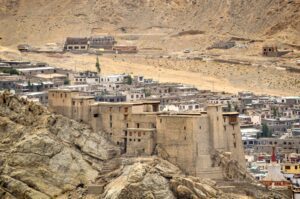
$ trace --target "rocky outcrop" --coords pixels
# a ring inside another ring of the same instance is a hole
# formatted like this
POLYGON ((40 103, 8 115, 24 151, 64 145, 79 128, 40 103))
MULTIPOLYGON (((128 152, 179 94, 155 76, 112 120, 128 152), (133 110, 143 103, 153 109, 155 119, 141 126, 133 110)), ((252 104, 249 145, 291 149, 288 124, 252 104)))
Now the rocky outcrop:
POLYGON ((215 166, 216 165, 223 167, 223 175, 224 179, 230 180, 241 181, 246 181, 250 183, 258 183, 253 176, 246 171, 247 170, 242 167, 241 167, 237 161, 230 158, 230 153, 222 152, 224 151, 218 151, 216 150, 212 152, 211 157, 215 166))
POLYGON ((77 187, 92 183, 97 177, 105 161, 115 157, 120 153, 118 148, 113 145, 102 137, 93 132, 89 127, 64 117, 52 114, 42 107, 33 103, 18 98, 8 93, 5 93, 0 96, 0 185, 5 190, 18 198, 21 195, 27 198, 45 198, 55 197, 67 191, 73 190, 77 187), (41 197, 34 197, 40 193, 41 197), (31 193, 31 195, 25 195, 31 193))
POLYGON ((229 195, 217 190, 215 182, 208 179, 204 179, 188 176, 184 176, 177 167, 166 161, 155 157, 147 158, 147 161, 138 159, 133 163, 125 166, 124 167, 121 172, 120 176, 114 179, 105 187, 105 191, 102 197, 107 199, 124 198, 146 198, 153 199, 151 198, 162 199, 185 198, 229 198, 229 195))

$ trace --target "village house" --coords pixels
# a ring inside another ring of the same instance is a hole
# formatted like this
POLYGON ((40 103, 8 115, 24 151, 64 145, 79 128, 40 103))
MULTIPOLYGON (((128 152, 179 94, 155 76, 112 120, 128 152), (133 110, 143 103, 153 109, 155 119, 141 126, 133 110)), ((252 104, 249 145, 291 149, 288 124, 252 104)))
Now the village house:
POLYGON ((131 90, 125 91, 123 93, 126 97, 126 101, 130 102, 135 101, 140 101, 145 99, 145 94, 144 90, 140 90, 136 89, 135 90, 131 90))
POLYGON ((44 81, 48 82, 50 81, 54 83, 54 87, 57 87, 62 86, 68 83, 69 83, 69 81, 67 75, 65 74, 54 73, 46 74, 40 73, 42 74, 38 74, 31 77, 30 79, 34 81, 44 81))
POLYGON ((127 74, 118 74, 114 75, 105 75, 107 76, 101 75, 100 78, 100 83, 125 83, 127 80, 129 75, 127 74))
POLYGON ((85 38, 68 37, 67 38, 64 45, 64 50, 69 51, 87 51, 89 47, 88 42, 88 38, 84 37, 85 38))
POLYGON ((278 134, 278 135, 282 134, 288 130, 286 129, 291 129, 293 123, 296 123, 300 122, 300 118, 287 118, 282 117, 278 118, 263 118, 261 119, 261 123, 267 125, 268 128, 271 133, 278 134))
POLYGON ((50 81, 46 82, 36 82, 24 81, 20 83, 15 83, 15 88, 16 92, 22 93, 23 92, 37 92, 44 91, 55 88, 55 87, 54 83, 50 81))
POLYGON ((262 54, 263 56, 272 57, 277 57, 279 56, 279 52, 278 51, 277 46, 263 46, 262 49, 262 54))
POLYGON ((31 62, 27 61, 23 61, 13 60, 9 61, 5 60, 2 60, 1 63, 6 64, 7 67, 7 63, 11 68, 16 68, 14 69, 20 68, 24 68, 33 67, 33 64, 31 62))
POLYGON ((74 85, 83 84, 99 84, 100 80, 100 77, 98 73, 97 72, 87 71, 83 71, 85 72, 81 72, 74 74, 72 78, 71 77, 71 81, 74 85))
POLYGON ((222 167, 214 164, 211 158, 211 152, 214 150, 229 152, 232 159, 237 161, 244 167, 244 157, 237 112, 229 113, 222 112, 222 108, 219 105, 209 106, 206 112, 200 112, 192 114, 172 114, 159 112, 159 102, 152 101, 136 102, 121 102, 117 103, 103 102, 97 102, 91 97, 81 96, 81 92, 77 91, 55 89, 49 92, 49 109, 55 112, 77 120, 90 124, 95 131, 101 131, 106 133, 110 140, 120 147, 125 154, 130 155, 148 155, 157 154, 163 156, 171 162, 177 165, 190 175, 214 178, 223 178, 223 172, 222 167))
POLYGON ((13 90, 16 88, 16 84, 19 83, 21 83, 24 79, 23 77, 16 75, 9 75, 1 73, 0 74, 0 90, 6 89, 13 90))
POLYGON ((30 101, 38 102, 42 104, 47 105, 48 103, 48 92, 46 91, 42 91, 40 92, 31 92, 23 93, 21 94, 21 98, 24 98, 30 101))
POLYGON ((27 76, 25 77, 30 77, 34 76, 38 74, 48 74, 55 73, 57 72, 55 68, 53 67, 48 66, 44 67, 40 67, 26 68, 18 68, 17 71, 22 75, 27 76))

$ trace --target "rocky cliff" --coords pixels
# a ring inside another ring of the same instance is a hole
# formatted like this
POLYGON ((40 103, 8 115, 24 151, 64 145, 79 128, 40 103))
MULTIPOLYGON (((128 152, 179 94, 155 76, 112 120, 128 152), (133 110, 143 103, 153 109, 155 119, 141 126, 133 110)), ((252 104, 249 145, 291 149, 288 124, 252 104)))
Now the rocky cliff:
MULTIPOLYGON (((246 192, 237 193, 226 193, 220 189, 214 181, 184 175, 177 167, 158 157, 149 157, 129 158, 120 155, 119 149, 107 140, 99 133, 93 132, 88 126, 58 115, 51 114, 46 108, 7 93, 0 94, 0 198, 22 198, 31 199, 64 198, 105 198, 109 199, 126 198, 154 198, 158 199, 175 198, 238 198, 246 194, 246 192)), ((255 185, 257 190, 250 194, 254 197, 267 198, 272 194, 255 185)), ((221 162, 226 163, 220 159, 221 162)))

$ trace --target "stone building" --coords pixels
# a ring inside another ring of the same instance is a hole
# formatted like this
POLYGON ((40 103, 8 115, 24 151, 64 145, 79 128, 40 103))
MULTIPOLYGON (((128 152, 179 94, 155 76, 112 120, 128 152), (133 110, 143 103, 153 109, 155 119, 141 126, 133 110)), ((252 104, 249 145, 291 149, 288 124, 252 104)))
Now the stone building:
POLYGON ((48 66, 46 67, 40 67, 24 68, 20 68, 16 70, 22 75, 27 76, 25 77, 30 77, 40 74, 48 74, 57 73, 56 68, 48 66))
POLYGON ((294 122, 295 123, 300 122, 300 118, 286 118, 280 117, 282 118, 262 118, 261 123, 267 125, 270 132, 275 133, 282 133, 287 131, 287 129, 291 129, 291 128, 294 122))
POLYGON ((100 81, 100 77, 98 73, 97 72, 89 71, 83 71, 85 72, 80 72, 73 75, 72 74, 71 82, 76 85, 81 84, 98 84, 100 81))
POLYGON ((88 42, 88 38, 84 37, 85 38, 77 38, 71 37, 67 37, 67 38, 64 45, 64 50, 69 51, 87 51, 89 47, 88 42))
POLYGON ((263 56, 272 57, 277 57, 279 56, 279 52, 278 51, 277 46, 263 46, 262 50, 262 54, 263 56))
POLYGON ((16 75, 12 75, 2 74, 0 72, 0 90, 9 89, 9 90, 11 89, 15 89, 17 83, 19 83, 23 82, 24 78, 20 76, 16 75))
POLYGON ((111 50, 114 45, 116 42, 114 38, 115 37, 109 36, 91 36, 89 40, 89 44, 90 48, 98 48, 107 49, 111 50))
POLYGON ((130 156, 158 154, 169 161, 177 165, 190 175, 213 178, 223 178, 223 171, 221 166, 214 163, 211 157, 212 153, 217 150, 227 152, 232 159, 235 160, 245 167, 245 162, 237 112, 232 112, 224 113, 220 105, 216 105, 208 106, 207 112, 200 112, 193 114, 172 114, 168 112, 159 112, 159 106, 160 102, 156 101, 111 103, 107 102, 95 102, 91 97, 80 96, 80 92, 76 91, 62 90, 49 90, 49 108, 53 111, 77 120, 85 122, 91 125, 94 130, 104 132, 111 141, 118 145, 125 154, 130 156))

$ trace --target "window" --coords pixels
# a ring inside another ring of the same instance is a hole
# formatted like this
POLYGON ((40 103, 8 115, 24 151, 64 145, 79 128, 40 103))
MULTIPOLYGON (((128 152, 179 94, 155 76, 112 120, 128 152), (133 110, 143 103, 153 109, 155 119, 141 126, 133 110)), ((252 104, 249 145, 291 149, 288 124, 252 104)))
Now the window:
POLYGON ((140 140, 142 139, 138 139, 138 142, 142 141, 140 140))
POLYGON ((285 166, 286 171, 287 170, 290 170, 290 166, 285 166))
POLYGON ((112 122, 110 122, 110 128, 112 128, 112 122))
POLYGON ((141 137, 141 132, 138 132, 138 137, 141 137))
POLYGON ((129 136, 132 136, 132 132, 129 132, 129 136))
POLYGON ((112 121, 112 115, 110 115, 110 121, 112 121))
POLYGON ((184 130, 186 130, 186 126, 184 126, 184 130))
POLYGON ((298 169, 298 166, 295 166, 295 169, 298 169))
MULTIPOLYGON (((128 115, 124 115, 124 120, 127 120, 128 119, 128 115)), ((127 127, 129 127, 127 126, 127 127)), ((128 124, 127 124, 128 125, 128 124)))
POLYGON ((138 129, 140 126, 140 124, 138 123, 136 125, 138 129))

